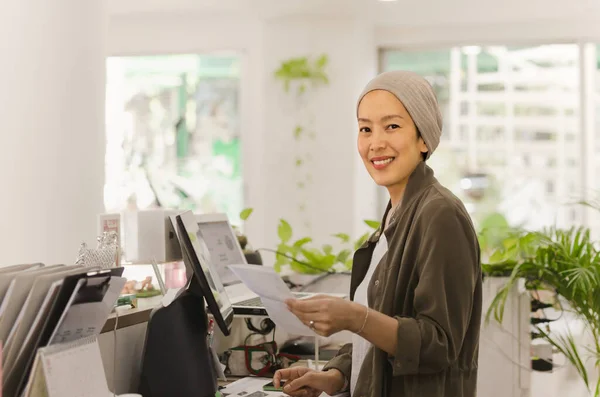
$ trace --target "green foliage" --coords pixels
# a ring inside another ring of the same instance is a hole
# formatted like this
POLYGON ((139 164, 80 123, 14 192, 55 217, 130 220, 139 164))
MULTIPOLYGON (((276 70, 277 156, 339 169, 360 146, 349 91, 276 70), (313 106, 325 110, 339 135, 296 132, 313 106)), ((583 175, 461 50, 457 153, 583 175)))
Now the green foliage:
MULTIPOLYGON (((297 83, 296 87, 298 96, 305 94, 309 85, 314 88, 329 84, 329 78, 326 72, 326 68, 328 64, 328 57, 325 53, 316 58, 302 57, 292 58, 282 61, 279 67, 274 73, 274 77, 278 80, 282 81, 285 92, 289 92, 293 82, 297 83)), ((310 130, 299 121, 293 131, 293 138, 298 142, 302 139, 316 140, 316 131, 310 130)), ((310 172, 304 177, 300 177, 295 183, 298 190, 306 191, 306 187, 310 185, 312 178, 310 172)), ((302 155, 297 155, 295 159, 295 166, 299 168, 303 166, 310 161, 309 153, 302 155)), ((305 204, 301 199, 297 206, 300 212, 304 211, 305 204)), ((310 227, 310 223, 306 222, 307 227, 310 227)), ((305 120, 304 115, 301 120, 305 120)))
POLYGON ((299 125, 295 127, 294 132, 294 138, 297 140, 299 140, 304 130, 305 129, 301 126, 299 125))
MULTIPOLYGON (((340 246, 339 250, 334 249, 334 246, 330 244, 325 244, 319 247, 315 246, 310 246, 313 241, 311 237, 302 237, 293 241, 293 231, 289 223, 285 219, 280 219, 278 227, 278 234, 280 241, 277 248, 275 271, 281 271, 284 266, 289 266, 293 270, 299 273, 312 274, 317 274, 334 271, 347 271, 352 269, 352 255, 355 250, 363 244, 370 235, 370 233, 366 233, 355 241, 351 241, 351 237, 345 233, 337 233, 332 236, 339 240, 340 246)), ((365 223, 374 229, 378 229, 379 223, 374 221, 365 221, 365 223)))
POLYGON ((381 222, 373 220, 364 220, 364 223, 368 226, 376 230, 377 229, 380 227, 381 223, 381 222))
POLYGON ((482 220, 478 237, 482 253, 487 257, 497 248, 502 245, 508 234, 513 232, 508 223, 508 222, 502 214, 494 212, 482 220))
POLYGON ((328 61, 327 55, 323 54, 313 61, 307 57, 302 57, 292 58, 282 62, 279 68, 275 72, 275 77, 283 82, 285 91, 289 92, 291 81, 298 80, 302 82, 298 87, 298 95, 302 94, 307 90, 306 82, 309 82, 316 86, 329 83, 329 79, 325 71, 328 61))
POLYGON ((338 234, 334 234, 333 236, 341 240, 343 244, 344 243, 348 243, 350 241, 350 237, 348 234, 342 233, 336 233, 338 234))
MULTIPOLYGON (((273 250, 276 256, 274 267, 277 272, 281 271, 285 265, 299 273, 314 274, 335 271, 346 271, 352 269, 353 252, 361 246, 367 240, 371 233, 367 232, 354 242, 347 233, 337 233, 332 236, 339 240, 339 251, 330 244, 324 244, 319 247, 313 244, 313 238, 306 236, 293 240, 293 229, 289 222, 280 218, 277 229, 277 233, 279 240, 277 247, 273 250)), ((247 220, 253 211, 250 207, 240 213, 240 218, 247 220)), ((368 220, 364 223, 375 230, 379 228, 380 222, 368 220)))
POLYGON ((249 217, 252 214, 253 210, 252 208, 246 208, 240 212, 240 218, 242 221, 246 221, 249 217))
MULTIPOLYGON (((497 321, 502 322, 506 301, 510 292, 520 280, 525 280, 527 289, 544 290, 555 292, 558 298, 557 303, 563 309, 574 313, 585 323, 586 327, 592 334, 595 344, 590 350, 596 360, 596 368, 598 368, 600 352, 600 253, 587 228, 575 227, 568 229, 551 228, 540 232, 531 232, 515 230, 506 233, 505 237, 483 266, 483 271, 489 275, 508 274, 508 280, 495 297, 486 314, 486 322, 493 316, 497 321)), ((556 335, 537 325, 540 336, 563 354, 577 370, 585 384, 590 389, 590 377, 584 365, 585 360, 578 348, 570 331, 565 335, 556 335)), ((595 396, 600 396, 600 379, 595 386, 595 396)))
POLYGON ((281 218, 278 228, 278 236, 280 239, 282 243, 286 243, 291 239, 292 235, 292 229, 289 223, 281 218))

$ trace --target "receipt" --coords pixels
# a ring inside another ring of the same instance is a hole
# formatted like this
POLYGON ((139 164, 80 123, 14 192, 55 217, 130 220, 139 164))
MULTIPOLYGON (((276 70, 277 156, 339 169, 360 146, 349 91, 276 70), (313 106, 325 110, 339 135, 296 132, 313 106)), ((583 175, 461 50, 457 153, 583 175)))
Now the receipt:
POLYGON ((296 299, 281 277, 272 268, 254 265, 230 265, 229 267, 249 289, 260 297, 263 304, 272 321, 279 327, 291 334, 302 336, 316 336, 317 334, 297 318, 287 307, 285 303, 286 299, 296 299))

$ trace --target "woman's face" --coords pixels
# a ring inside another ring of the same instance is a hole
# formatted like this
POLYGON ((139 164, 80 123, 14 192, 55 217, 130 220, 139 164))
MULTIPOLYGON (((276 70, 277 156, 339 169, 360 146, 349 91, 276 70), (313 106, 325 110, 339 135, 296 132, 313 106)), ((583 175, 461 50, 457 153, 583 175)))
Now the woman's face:
POLYGON ((386 187, 392 196, 394 191, 399 189, 401 195, 409 177, 423 157, 422 153, 427 152, 427 148, 422 138, 418 137, 416 126, 404 106, 393 94, 383 90, 374 90, 365 95, 358 106, 358 122, 359 126, 358 145, 358 150, 368 172, 377 184, 386 187))

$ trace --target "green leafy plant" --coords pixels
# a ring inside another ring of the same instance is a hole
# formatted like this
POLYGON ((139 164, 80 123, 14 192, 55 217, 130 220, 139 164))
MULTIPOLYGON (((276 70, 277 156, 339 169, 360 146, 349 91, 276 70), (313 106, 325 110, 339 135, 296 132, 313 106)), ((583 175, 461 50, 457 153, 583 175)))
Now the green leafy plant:
MULTIPOLYGON (((276 255, 275 269, 278 273, 286 266, 299 273, 314 274, 329 273, 339 271, 347 271, 351 269, 353 253, 367 240, 372 232, 367 232, 354 241, 345 233, 337 233, 331 236, 338 240, 338 247, 337 251, 332 244, 315 245, 312 238, 307 236, 294 239, 293 229, 289 222, 280 218, 277 230, 279 241, 275 249, 261 249, 265 251, 270 251, 276 255)), ((365 220, 364 223, 372 229, 377 230, 380 226, 380 222, 372 220, 365 220)), ((252 209, 248 208, 241 211, 240 218, 247 220, 252 213, 252 209)))
POLYGON ((252 208, 246 208, 241 211, 239 216, 242 221, 246 221, 250 216, 252 214, 253 210, 252 208))
MULTIPOLYGON (((519 230, 513 230, 507 233, 499 248, 489 257, 489 263, 483 264, 483 271, 489 275, 508 275, 507 281, 494 298, 486 314, 486 322, 493 316, 498 322, 502 322, 506 302, 510 292, 522 279, 530 291, 549 291, 557 296, 555 304, 562 310, 574 313, 583 322, 595 341, 593 346, 585 348, 587 355, 575 343, 574 336, 569 329, 565 334, 556 335, 540 324, 534 326, 540 337, 564 355, 576 369, 587 387, 591 390, 591 378, 585 366, 586 356, 594 360, 596 370, 600 369, 600 253, 597 248, 596 242, 592 240, 589 229, 582 227, 563 229, 553 228, 539 232, 530 232, 519 230)), ((600 396, 600 377, 594 387, 594 396, 600 396)))
POLYGON ((493 212, 481 220, 480 226, 480 230, 478 233, 478 238, 482 254, 482 255, 486 260, 491 255, 499 248, 501 248, 508 235, 515 228, 511 228, 505 216, 497 212, 493 212))
POLYGON ((275 78, 283 82, 285 91, 289 92, 292 81, 299 81, 298 90, 298 94, 300 95, 306 92, 307 86, 310 82, 314 86, 329 84, 329 79, 325 70, 328 63, 328 57, 325 53, 313 60, 308 57, 296 57, 283 61, 278 69, 274 73, 275 78))
MULTIPOLYGON (((353 253, 367 240, 371 233, 367 232, 354 241, 351 241, 351 237, 347 234, 343 233, 339 233, 332 235, 338 240, 340 248, 336 251, 332 244, 324 244, 316 247, 311 237, 301 237, 294 240, 292 227, 286 220, 280 219, 278 227, 278 236, 280 240, 278 245, 275 251, 276 255, 276 261, 274 267, 276 271, 280 272, 284 266, 289 266, 295 271, 299 273, 312 274, 316 274, 339 271, 348 271, 352 269, 352 261, 353 253)), ((376 221, 366 220, 364 223, 375 230, 379 228, 380 223, 376 221)))

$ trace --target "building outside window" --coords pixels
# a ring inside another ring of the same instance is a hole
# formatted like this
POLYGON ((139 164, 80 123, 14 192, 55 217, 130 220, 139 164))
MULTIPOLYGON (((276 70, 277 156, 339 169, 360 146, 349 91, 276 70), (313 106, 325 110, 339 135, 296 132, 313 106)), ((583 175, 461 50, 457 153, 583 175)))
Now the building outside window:
POLYGON ((240 120, 239 104, 241 59, 237 54, 176 55, 112 57, 107 60, 107 85, 106 122, 107 126, 105 204, 107 211, 155 208, 159 207, 194 210, 200 213, 226 212, 234 224, 238 222, 238 215, 243 207, 243 187, 241 163, 240 120))
POLYGON ((580 224, 597 225, 595 219, 586 207, 572 204, 579 200, 600 200, 600 192, 597 177, 600 166, 599 160, 600 120, 594 115, 600 108, 600 74, 597 45, 556 44, 527 46, 468 46, 429 51, 382 50, 381 71, 401 69, 414 71, 426 77, 434 87, 444 116, 443 140, 438 151, 429 161, 441 182, 462 198, 477 224, 494 211, 503 214, 511 225, 535 229, 553 225, 563 227, 580 224))

